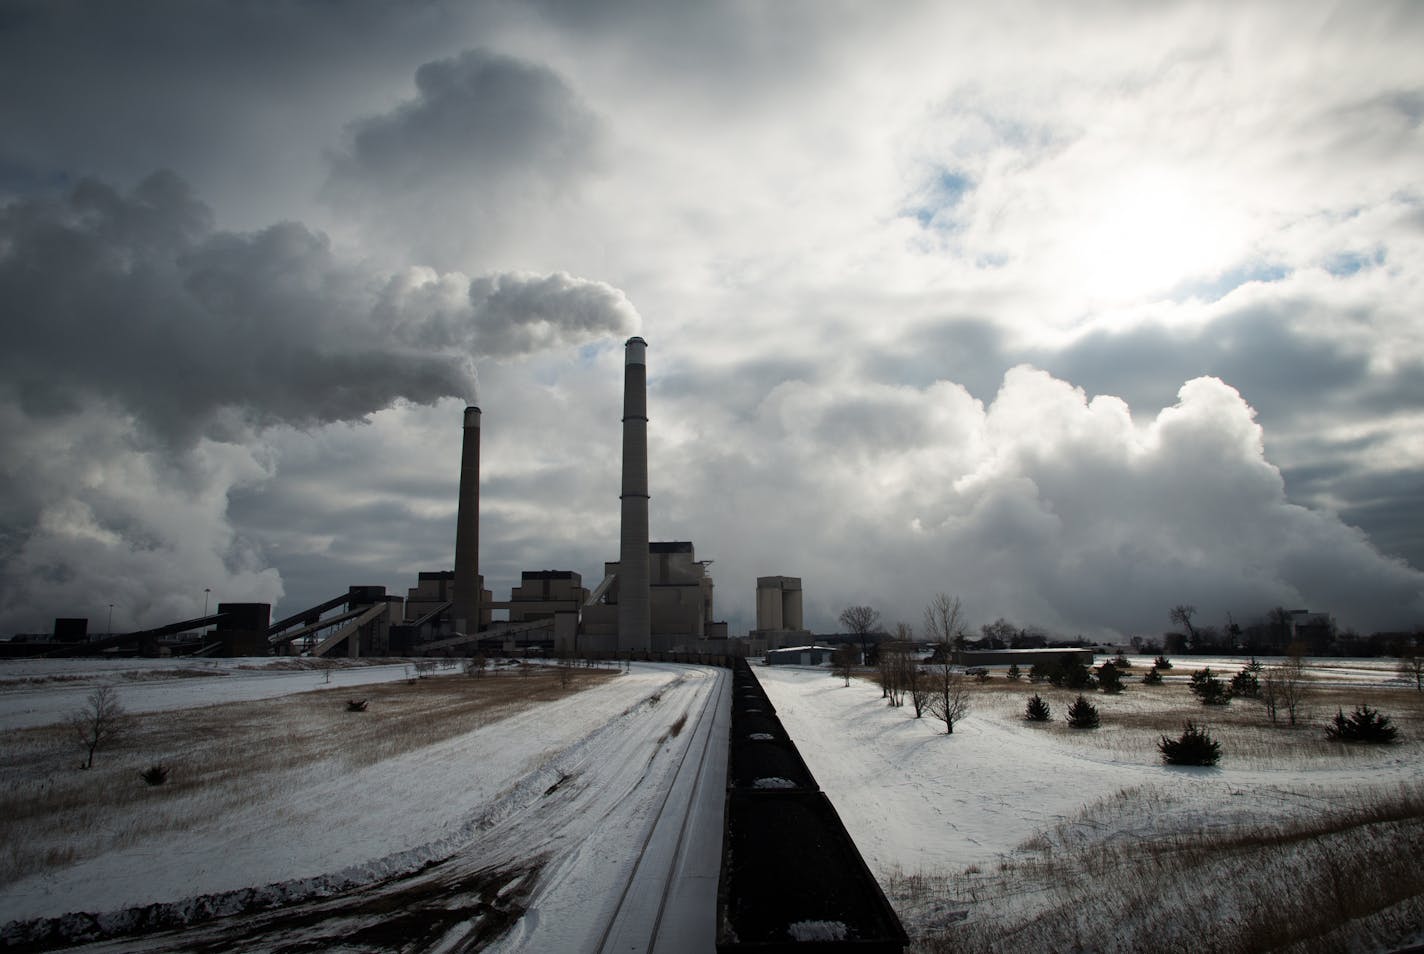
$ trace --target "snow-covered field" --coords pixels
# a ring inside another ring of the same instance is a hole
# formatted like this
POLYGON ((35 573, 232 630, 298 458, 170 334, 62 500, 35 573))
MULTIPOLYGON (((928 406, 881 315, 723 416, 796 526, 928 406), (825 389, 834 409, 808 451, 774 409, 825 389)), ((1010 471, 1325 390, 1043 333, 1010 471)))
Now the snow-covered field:
MULTIPOLYGON (((719 700, 720 674, 697 667, 635 665, 630 673, 586 674, 580 692, 558 686, 551 671, 525 678, 512 669, 477 681, 453 668, 414 683, 407 663, 298 671, 264 668, 272 660, 0 663, 5 855, 0 856, 0 943, 57 923, 74 938, 96 925, 112 930, 143 921, 172 929, 99 944, 91 950, 286 949, 384 950, 391 930, 428 932, 414 949, 439 949, 452 938, 499 950, 593 950, 616 934, 614 909, 645 890, 619 891, 638 868, 644 844, 705 897, 714 888, 721 806, 705 799, 722 781, 680 771, 709 736, 690 737, 719 700), (58 725, 99 684, 114 685, 137 730, 120 747, 99 751, 93 771, 77 771, 80 752, 58 725), (663 802, 694 802, 703 830, 690 852, 657 835, 663 802), (156 760, 174 765, 176 783, 148 790, 136 772, 156 760), (523 698, 480 709, 480 694, 513 686, 523 698), (372 697, 368 713, 347 715, 346 698, 372 697), (30 806, 58 805, 43 821, 17 817, 30 806)), ((1143 949, 1213 950, 1197 938, 1176 945, 1159 929, 1164 893, 1205 904, 1214 925, 1235 924, 1261 904, 1276 904, 1271 882, 1301 877, 1288 864, 1339 865, 1369 831, 1418 844, 1421 821, 1335 825, 1342 813, 1424 790, 1424 698, 1404 685, 1387 661, 1349 661, 1311 667, 1317 690, 1308 729, 1267 728, 1255 702, 1204 711, 1186 692, 1186 675, 1204 664, 1230 675, 1237 660, 1181 659, 1163 687, 1136 683, 1149 660, 1136 659, 1125 694, 1093 697, 1104 718, 1100 730, 1072 731, 1061 720, 1072 693, 1002 679, 972 685, 971 711, 947 737, 941 724, 884 705, 879 688, 860 678, 847 687, 825 670, 755 667, 783 722, 923 950, 936 950, 941 936, 964 950, 1143 949), (1347 748, 1324 742, 1318 727, 1339 704, 1347 711, 1361 700, 1391 713, 1405 741, 1392 747, 1347 748), (1215 860, 1186 859, 1212 833, 1253 846, 1263 828, 1320 822, 1320 855, 1220 854, 1215 860), (1206 722, 1225 752, 1215 770, 1161 766, 1154 741, 1186 717, 1206 722), (1034 691, 1049 699, 1056 721, 1035 727, 1022 721, 1023 700, 1034 691), (1093 878, 1064 886, 1064 872, 1092 868, 1093 878), (992 926, 990 940, 952 932, 992 926), (1041 926, 1066 920, 1074 925, 1066 936, 1041 926), (1116 934, 1091 933, 1108 916, 1116 934), (1192 878, 1197 894, 1175 885, 1192 878)), ((1380 950, 1413 937, 1424 896, 1403 900, 1338 949, 1380 950)))
MULTIPOLYGON (((1203 710, 1184 686, 1189 671, 1208 665, 1227 676, 1240 668, 1240 660, 1182 659, 1162 688, 1136 684, 1151 661, 1137 658, 1125 692, 1118 696, 1094 695, 1104 727, 1087 731, 1067 728, 1062 716, 1075 693, 1008 681, 997 671, 989 683, 974 684, 969 715, 946 736, 943 723, 913 718, 911 707, 888 708, 877 685, 863 678, 846 685, 823 669, 755 668, 782 721, 912 932, 924 936, 975 918, 993 918, 1008 931, 1005 912, 1017 909, 1027 921, 1051 908, 1048 898, 1029 899, 1040 886, 971 883, 978 872, 1003 872, 1028 863, 1047 844, 1066 857, 1065 845, 1198 835, 1215 827, 1240 831, 1253 825, 1309 818, 1343 808, 1367 793, 1418 789, 1424 779, 1424 705, 1394 674, 1391 660, 1312 665, 1318 688, 1309 729, 1267 729, 1260 704, 1240 699, 1221 710, 1203 710), (1325 742, 1320 727, 1340 703, 1347 713, 1361 699, 1378 706, 1380 693, 1406 741, 1391 747, 1347 747, 1325 742), (1155 744, 1162 733, 1177 734, 1185 717, 1206 723, 1224 748, 1220 767, 1194 769, 1162 766, 1155 744), (1025 699, 1035 691, 1051 702, 1055 723, 1035 726, 1022 719, 1025 699)), ((1018 950, 1040 949, 1020 937, 1018 950)))
MULTIPOLYGON (((443 880, 425 893, 436 893, 461 869, 467 884, 489 872, 508 875, 501 893, 520 893, 509 949, 588 949, 588 933, 603 930, 666 797, 673 787, 690 737, 704 714, 715 709, 718 671, 644 663, 625 673, 580 671, 583 687, 560 688, 551 669, 526 678, 509 670, 475 679, 456 670, 409 687, 404 664, 322 672, 237 669, 260 661, 207 663, 208 674, 136 678, 135 665, 7 663, 0 671, 0 728, 7 729, 4 780, 16 805, 51 798, 56 788, 87 784, 69 831, 34 834, 12 819, 5 828, 12 869, 24 841, 60 838, 51 863, 29 859, 0 888, 0 924, 43 924, 70 912, 111 913, 99 921, 110 929, 142 917, 180 924, 202 913, 324 897, 408 881, 434 862, 443 880), (168 734, 168 748, 143 748, 169 720, 217 737, 270 730, 270 747, 300 750, 298 762, 204 782, 187 791, 173 784, 147 789, 136 775, 145 766, 161 760, 195 776, 201 762, 252 757, 241 746, 188 748, 182 730, 168 734), (99 751, 93 771, 78 772, 79 751, 55 724, 98 683, 115 685, 128 712, 150 714, 125 748, 99 751), (398 744, 343 728, 389 717, 392 735, 406 735, 421 713, 411 705, 427 705, 432 735, 398 744), (498 688, 537 700, 486 712, 461 704, 459 696, 479 697, 498 688), (379 683, 396 683, 363 714, 344 712, 347 697, 374 694, 379 683), (106 811, 107 793, 121 789, 142 802, 106 811), (331 726, 313 739, 290 732, 296 723, 331 726), (441 720, 467 720, 437 733, 441 720), (154 815, 174 820, 154 831, 154 815)), ((308 923, 285 929, 291 943, 336 943, 308 923)), ((128 950, 185 949, 182 932, 165 943, 144 939, 128 950)), ((279 938, 265 936, 254 949, 280 949, 279 938)), ((343 920, 342 937, 356 931, 343 920)))

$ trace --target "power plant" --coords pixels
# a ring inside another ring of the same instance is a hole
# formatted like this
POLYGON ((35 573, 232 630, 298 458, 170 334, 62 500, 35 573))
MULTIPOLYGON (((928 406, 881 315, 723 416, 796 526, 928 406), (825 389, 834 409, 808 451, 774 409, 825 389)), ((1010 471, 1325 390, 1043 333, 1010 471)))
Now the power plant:
POLYGON ((495 601, 480 570, 480 481, 482 408, 472 405, 464 408, 453 570, 422 571, 404 597, 388 595, 384 586, 360 585, 274 622, 267 604, 220 603, 216 613, 151 630, 87 640, 83 620, 65 619, 55 635, 61 651, 133 650, 151 654, 183 633, 188 642, 173 651, 231 655, 295 654, 365 656, 490 653, 545 653, 634 658, 654 653, 755 655, 803 638, 800 579, 791 577, 764 577, 757 579, 757 628, 745 638, 729 638, 726 623, 715 620, 710 560, 698 560, 692 541, 650 541, 648 451, 647 342, 636 335, 625 342, 618 560, 604 563, 602 579, 590 590, 576 571, 553 569, 526 570, 506 600, 495 601))

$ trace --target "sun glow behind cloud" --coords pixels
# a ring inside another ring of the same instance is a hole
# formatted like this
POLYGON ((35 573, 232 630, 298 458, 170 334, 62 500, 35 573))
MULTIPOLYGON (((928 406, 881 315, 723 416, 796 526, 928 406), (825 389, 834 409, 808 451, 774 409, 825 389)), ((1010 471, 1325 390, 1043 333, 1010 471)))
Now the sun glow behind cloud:
POLYGON ((1116 305, 1151 296, 1159 296, 1185 281, 1208 277, 1227 267, 1241 246, 1242 226, 1237 215, 1206 197, 1206 192, 1183 176, 1161 171, 1140 171, 1108 184, 1097 194, 1089 197, 1079 210, 1080 220, 1068 223, 1066 264, 1073 284, 1095 305, 1116 305))

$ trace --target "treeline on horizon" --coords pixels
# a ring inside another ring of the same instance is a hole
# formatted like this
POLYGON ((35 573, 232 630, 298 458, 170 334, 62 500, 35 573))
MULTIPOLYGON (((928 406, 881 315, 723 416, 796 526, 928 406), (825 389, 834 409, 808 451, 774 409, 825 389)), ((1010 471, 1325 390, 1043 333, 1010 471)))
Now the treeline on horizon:
MULTIPOLYGON (((1134 653, 1143 655, 1172 654, 1182 655, 1265 656, 1302 655, 1340 657, 1398 657, 1424 650, 1424 625, 1409 631, 1381 631, 1365 635, 1348 628, 1340 629, 1328 614, 1290 611, 1278 606, 1244 627, 1229 617, 1225 626, 1193 625, 1196 609, 1183 603, 1170 609, 1167 617, 1179 627, 1151 637, 1133 636, 1124 644, 1056 634, 1035 625, 1021 627, 1002 617, 980 627, 977 638, 966 632, 954 641, 956 650, 972 650, 1109 647, 1115 650, 1129 646, 1134 653)), ((891 633, 879 632, 877 642, 895 638, 891 633)), ((840 638, 857 639, 856 633, 840 638)))

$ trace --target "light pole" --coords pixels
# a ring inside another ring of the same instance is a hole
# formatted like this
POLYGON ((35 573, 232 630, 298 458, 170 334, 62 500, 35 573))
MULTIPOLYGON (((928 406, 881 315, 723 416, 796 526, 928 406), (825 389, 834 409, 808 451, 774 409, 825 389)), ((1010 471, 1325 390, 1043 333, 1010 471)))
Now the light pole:
POLYGON ((208 616, 210 587, 205 587, 204 589, 205 599, 203 616, 206 617, 208 616))
POLYGON ((108 603, 108 619, 106 631, 106 635, 112 635, 112 616, 114 605, 113 603, 108 603))

